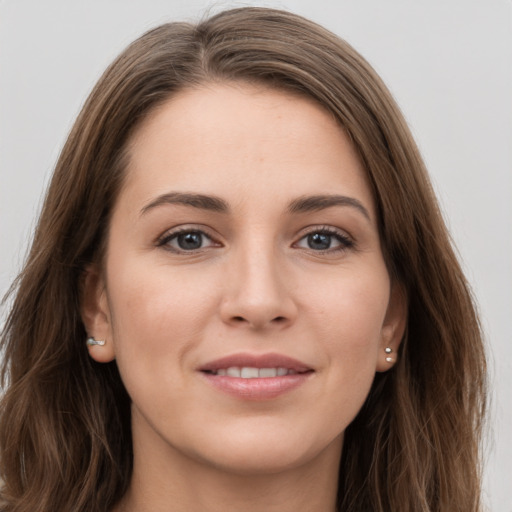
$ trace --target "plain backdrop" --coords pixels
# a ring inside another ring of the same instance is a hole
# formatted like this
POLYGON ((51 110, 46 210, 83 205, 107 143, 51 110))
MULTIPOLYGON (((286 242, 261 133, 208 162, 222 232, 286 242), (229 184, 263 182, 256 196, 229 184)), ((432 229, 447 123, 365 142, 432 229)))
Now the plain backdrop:
POLYGON ((5 293, 23 261, 46 184, 67 134, 88 92, 108 63, 133 39, 156 24, 172 20, 197 20, 200 16, 233 6, 262 5, 287 9, 315 20, 346 39, 369 60, 389 86, 407 118, 429 168, 444 213, 481 310, 490 355, 492 399, 485 482, 486 503, 493 512, 512 512, 512 399, 512 155, 512 0, 431 0, 427 1, 393 0, 302 0, 229 2, 194 0, 0 0, 0 295, 5 293))

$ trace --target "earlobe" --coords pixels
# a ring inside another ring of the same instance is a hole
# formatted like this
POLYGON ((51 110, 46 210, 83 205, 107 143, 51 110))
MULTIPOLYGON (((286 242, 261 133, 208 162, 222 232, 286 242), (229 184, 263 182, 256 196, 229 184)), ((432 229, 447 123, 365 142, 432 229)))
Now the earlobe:
POLYGON ((376 371, 383 372, 392 368, 397 361, 399 347, 404 335, 407 321, 407 297, 404 287, 398 283, 393 283, 385 319, 382 329, 376 371))
POLYGON ((110 362, 115 358, 115 354, 112 335, 111 317, 107 297, 105 283, 101 272, 96 265, 90 265, 85 269, 81 285, 81 315, 87 334, 87 339, 84 339, 84 345, 88 350, 91 357, 98 362, 110 362))

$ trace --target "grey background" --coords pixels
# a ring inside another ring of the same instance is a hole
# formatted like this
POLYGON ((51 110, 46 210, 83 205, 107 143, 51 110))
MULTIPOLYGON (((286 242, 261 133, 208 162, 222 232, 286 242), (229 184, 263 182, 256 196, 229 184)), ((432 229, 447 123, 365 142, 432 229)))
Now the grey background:
POLYGON ((23 260, 48 179, 62 145, 81 104, 104 68, 126 44, 149 28, 169 20, 190 19, 231 6, 262 5, 285 8, 314 19, 345 38, 371 62, 392 90, 413 130, 429 169, 450 229, 478 301, 489 346, 492 384, 492 407, 488 440, 485 486, 486 502, 493 512, 512 512, 512 410, 510 396, 512 389, 512 91, 512 2, 508 0, 434 0, 418 2, 403 0, 298 0, 252 2, 210 2, 198 0, 90 0, 86 1, 46 0, 5 0, 0 5, 0 294, 5 293, 23 260))

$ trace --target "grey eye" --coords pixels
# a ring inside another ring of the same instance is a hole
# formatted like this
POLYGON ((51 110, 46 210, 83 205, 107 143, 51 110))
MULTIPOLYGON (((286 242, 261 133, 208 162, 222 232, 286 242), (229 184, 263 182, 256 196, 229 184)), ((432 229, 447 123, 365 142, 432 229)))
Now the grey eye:
POLYGON ((331 248, 332 241, 333 235, 328 234, 324 233, 313 233, 306 236, 307 244, 310 249, 317 250, 326 250, 331 248))
POLYGON ((332 251, 345 249, 352 246, 352 243, 348 237, 340 233, 323 230, 311 232, 300 239, 296 245, 301 248, 316 251, 327 251, 332 250, 332 251))
POLYGON ((302 237, 297 244, 297 246, 303 249, 310 249, 314 251, 325 251, 337 249, 343 249, 349 245, 348 239, 340 234, 321 231, 314 231, 302 237))
POLYGON ((172 234, 164 239, 162 245, 166 245, 172 249, 179 251, 192 251, 201 249, 213 245, 213 240, 201 231, 193 230, 189 231, 184 231, 172 234))
POLYGON ((203 241, 203 234, 196 232, 191 232, 189 233, 181 234, 176 237, 176 241, 180 249, 185 250, 192 250, 201 248, 203 241))

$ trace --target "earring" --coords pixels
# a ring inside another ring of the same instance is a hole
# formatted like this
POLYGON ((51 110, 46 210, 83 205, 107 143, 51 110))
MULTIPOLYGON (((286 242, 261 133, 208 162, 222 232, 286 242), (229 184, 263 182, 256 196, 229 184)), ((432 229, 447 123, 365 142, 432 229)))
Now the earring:
POLYGON ((88 337, 90 338, 87 338, 86 343, 87 346, 104 346, 105 344, 105 340, 96 340, 92 337, 88 337))
POLYGON ((384 359, 386 360, 386 362, 390 363, 394 362, 394 359, 388 354, 391 354, 393 352, 392 348, 388 347, 385 348, 385 353, 389 355, 384 359))

